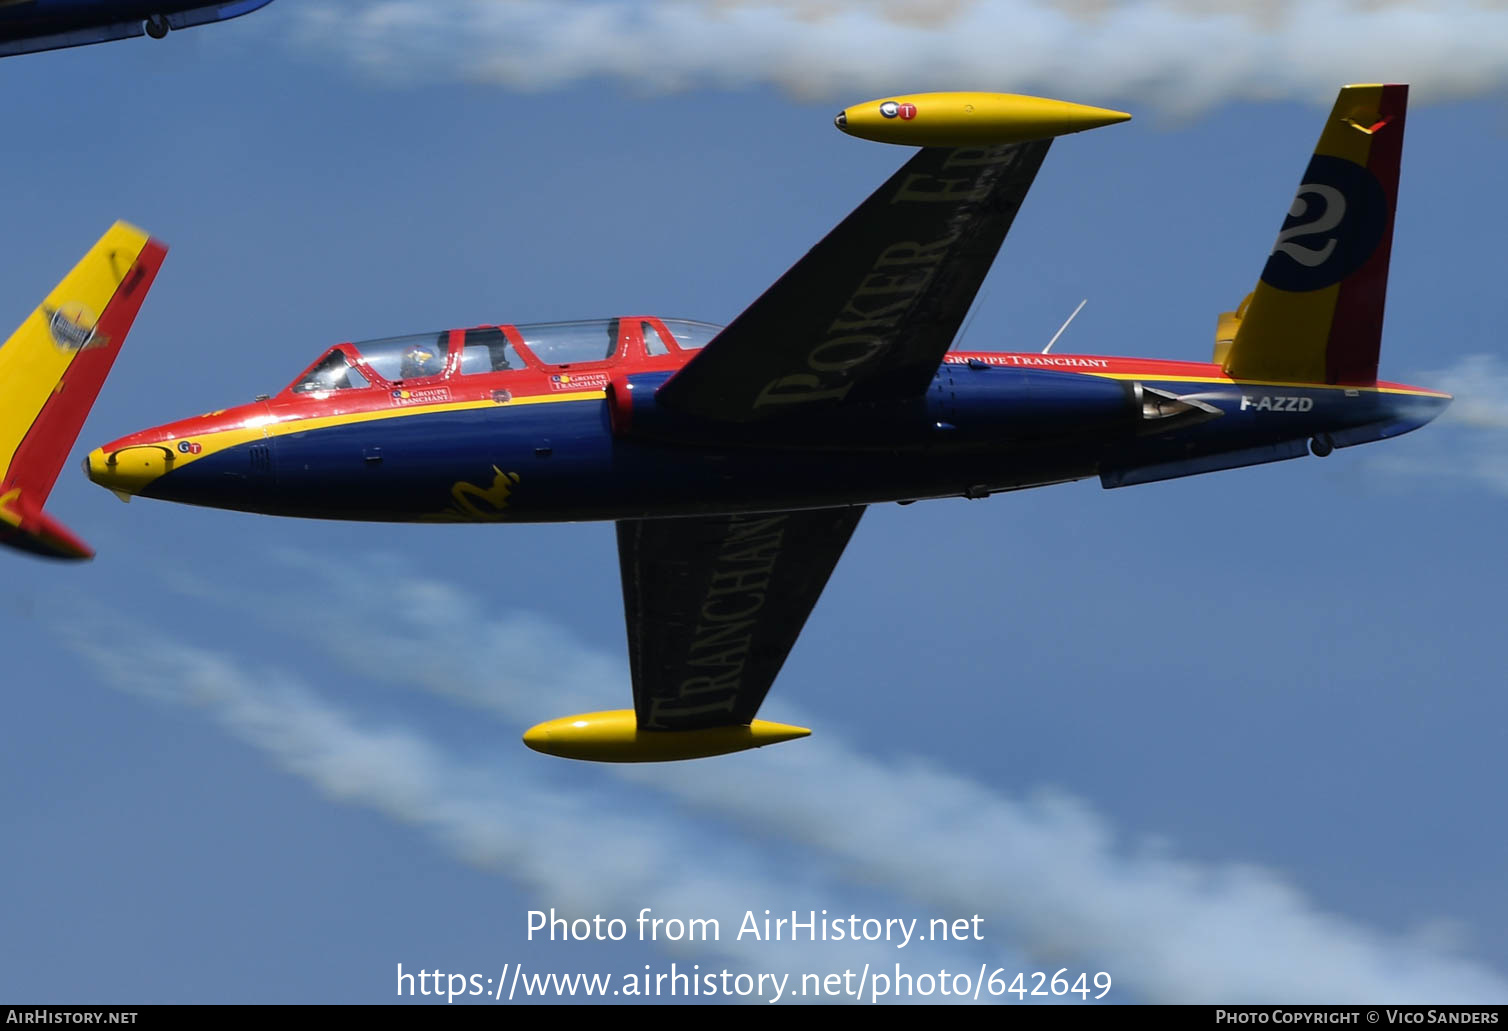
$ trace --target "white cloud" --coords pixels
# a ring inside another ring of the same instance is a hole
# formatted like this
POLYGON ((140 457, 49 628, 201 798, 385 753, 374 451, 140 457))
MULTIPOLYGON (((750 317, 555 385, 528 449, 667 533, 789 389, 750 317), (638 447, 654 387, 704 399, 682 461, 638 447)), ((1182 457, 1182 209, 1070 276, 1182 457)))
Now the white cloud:
POLYGON ((1327 100, 1341 82, 1408 81, 1430 101, 1479 95, 1508 83, 1508 9, 1486 0, 1319 0, 1302 3, 1196 0, 885 0, 867 3, 856 0, 595 0, 566 4, 541 0, 324 0, 301 3, 294 14, 302 44, 336 54, 382 78, 466 77, 522 90, 545 90, 593 79, 617 80, 652 91, 770 85, 802 97, 852 103, 888 92, 967 88, 1049 93, 1088 103, 1136 102, 1175 112, 1198 111, 1233 98, 1327 100))

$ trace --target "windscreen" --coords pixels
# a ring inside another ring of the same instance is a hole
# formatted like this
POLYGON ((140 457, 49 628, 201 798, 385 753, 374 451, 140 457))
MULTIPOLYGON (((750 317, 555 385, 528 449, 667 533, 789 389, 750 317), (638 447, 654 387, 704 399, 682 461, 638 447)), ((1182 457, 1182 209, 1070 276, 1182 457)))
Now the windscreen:
POLYGON ((293 393, 308 393, 360 388, 369 385, 367 379, 355 368, 351 366, 345 354, 337 348, 332 350, 291 386, 293 393))
POLYGON ((671 333, 679 347, 684 350, 700 349, 712 340, 724 327, 694 320, 662 319, 662 323, 671 333))
POLYGON ((359 342, 353 345, 374 371, 389 382, 438 376, 445 373, 448 359, 449 330, 359 342))

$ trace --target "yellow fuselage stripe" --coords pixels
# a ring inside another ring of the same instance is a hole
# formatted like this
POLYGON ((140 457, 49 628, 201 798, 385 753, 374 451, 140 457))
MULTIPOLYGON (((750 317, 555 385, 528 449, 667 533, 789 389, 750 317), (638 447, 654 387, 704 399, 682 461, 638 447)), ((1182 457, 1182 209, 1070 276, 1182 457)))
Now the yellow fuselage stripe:
POLYGON ((1216 379, 1200 376, 1167 375, 1155 373, 1116 373, 1082 370, 1082 374, 1117 380, 1151 382, 1188 382, 1206 384, 1211 386, 1264 387, 1312 390, 1336 390, 1365 393, 1382 393, 1446 398, 1452 395, 1425 389, 1400 386, 1353 385, 1271 380, 1239 379, 1216 379))
POLYGON ((170 437, 118 449, 119 454, 136 447, 160 447, 180 439, 191 439, 203 445, 199 454, 183 454, 173 451, 171 468, 180 468, 219 452, 243 444, 274 437, 366 422, 452 412, 507 408, 523 405, 548 404, 602 399, 606 392, 598 390, 517 397, 502 403, 488 399, 399 407, 304 418, 291 418, 263 424, 254 420, 249 424, 226 430, 210 431, 187 438, 170 437))

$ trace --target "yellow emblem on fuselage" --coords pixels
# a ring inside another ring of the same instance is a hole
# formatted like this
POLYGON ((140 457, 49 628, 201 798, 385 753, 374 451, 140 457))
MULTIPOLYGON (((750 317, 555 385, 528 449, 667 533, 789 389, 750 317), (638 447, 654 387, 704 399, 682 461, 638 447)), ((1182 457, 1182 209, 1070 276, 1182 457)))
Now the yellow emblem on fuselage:
POLYGON ((465 481, 459 481, 452 486, 451 493, 455 504, 432 517, 438 520, 455 521, 497 521, 505 518, 512 487, 521 480, 516 472, 506 473, 493 465, 494 478, 490 487, 484 488, 465 481))

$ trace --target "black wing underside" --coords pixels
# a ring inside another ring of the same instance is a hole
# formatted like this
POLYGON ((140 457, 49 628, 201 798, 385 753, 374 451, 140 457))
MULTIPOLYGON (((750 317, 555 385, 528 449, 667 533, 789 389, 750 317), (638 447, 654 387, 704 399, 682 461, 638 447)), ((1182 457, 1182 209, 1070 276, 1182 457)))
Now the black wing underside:
MULTIPOLYGON (((50 12, 0 24, 0 57, 11 56, 102 43, 143 36, 145 32, 144 16, 102 24, 87 24, 93 13, 87 8, 81 6, 73 12, 50 12), (37 34, 44 26, 63 26, 45 34, 37 34)), ((273 0, 229 0, 164 15, 167 26, 176 30, 227 20, 260 9, 273 0)), ((10 6, 20 10, 35 0, 0 0, 0 10, 10 6)))
MULTIPOLYGON (((815 411, 826 406, 910 398, 926 392, 1042 163, 1050 140, 997 146, 922 149, 656 392, 656 404, 711 420, 742 423, 815 411)), ((637 724, 640 730, 690 731, 751 723, 863 513, 860 507, 621 522, 617 526, 637 724)))
POLYGON ((927 390, 1048 151, 1050 139, 990 147, 922 149, 657 391, 657 401, 673 409, 709 419, 742 422, 812 411, 821 406, 913 397, 927 390))
POLYGON ((637 724, 644 730, 686 730, 745 725, 752 721, 865 509, 850 507, 726 516, 619 521, 617 529, 637 724))
POLYGON ((0 57, 5 57, 125 39, 144 35, 143 23, 139 19, 117 23, 73 29, 43 35, 31 36, 23 35, 19 29, 8 29, 13 38, 0 40, 0 57))

